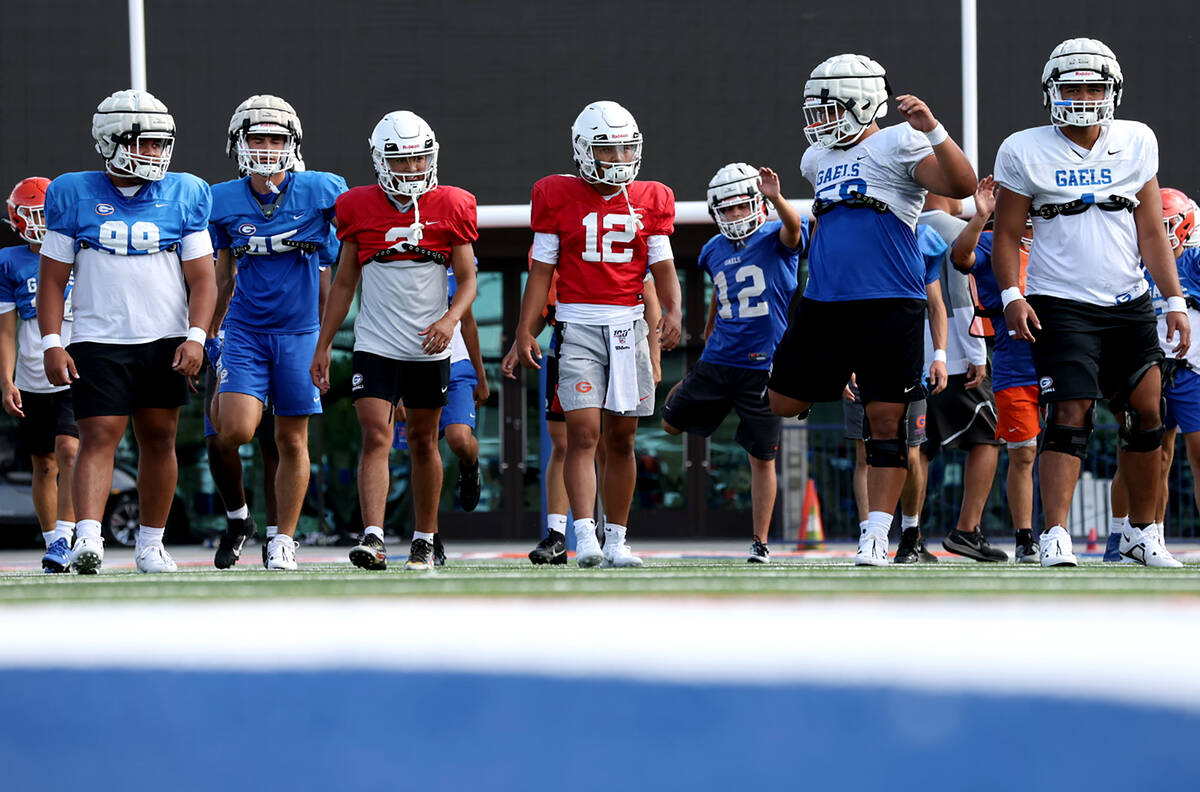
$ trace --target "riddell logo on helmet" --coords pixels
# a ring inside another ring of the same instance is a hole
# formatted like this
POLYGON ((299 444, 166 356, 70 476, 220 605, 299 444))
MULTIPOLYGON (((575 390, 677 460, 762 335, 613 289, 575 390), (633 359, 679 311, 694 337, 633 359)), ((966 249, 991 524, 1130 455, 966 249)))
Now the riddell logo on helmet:
POLYGON ((585 381, 581 381, 574 386, 576 390, 581 393, 586 393, 590 392, 593 388, 592 383, 585 381))

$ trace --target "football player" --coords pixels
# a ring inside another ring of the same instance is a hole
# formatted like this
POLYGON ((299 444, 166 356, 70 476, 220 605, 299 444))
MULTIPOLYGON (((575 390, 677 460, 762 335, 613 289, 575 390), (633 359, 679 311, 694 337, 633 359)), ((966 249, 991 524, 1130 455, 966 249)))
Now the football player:
POLYGON ((174 572, 177 567, 162 542, 177 479, 175 440, 179 409, 187 401, 188 379, 199 372, 215 299, 212 247, 207 230, 212 199, 208 185, 191 174, 169 172, 176 126, 165 105, 145 90, 121 90, 102 101, 93 117, 92 134, 106 167, 104 172, 69 173, 56 178, 47 189, 45 211, 47 230, 41 251, 37 312, 46 374, 52 385, 71 384, 80 436, 74 483, 77 523, 71 564, 81 574, 97 573, 104 557, 100 522, 110 490, 114 455, 131 416, 139 452, 138 483, 140 518, 136 555, 138 572, 174 572), (64 294, 73 268, 74 321, 69 350, 63 347, 64 294))
POLYGON ((454 328, 477 296, 473 243, 477 237, 476 199, 467 190, 437 183, 439 145, 429 124, 409 110, 388 113, 374 128, 369 141, 378 184, 354 188, 337 199, 337 226, 342 249, 311 368, 312 381, 324 392, 329 388, 330 343, 346 315, 361 279, 363 300, 356 321, 351 393, 363 435, 358 482, 365 531, 361 543, 350 551, 350 560, 361 568, 379 570, 387 568, 382 529, 389 482, 388 458, 393 438, 394 407, 401 399, 405 405, 416 525, 405 569, 431 569, 443 472, 438 445, 438 426, 449 385, 451 344, 454 328), (453 301, 448 298, 447 266, 453 270, 457 286, 453 301))
POLYGON ((572 124, 572 146, 579 175, 551 175, 534 183, 531 201, 531 226, 534 233, 533 259, 514 343, 521 365, 535 369, 542 354, 535 338, 553 274, 557 271, 558 397, 564 411, 567 434, 564 478, 573 515, 579 567, 643 565, 626 544, 626 528, 636 480, 635 439, 638 418, 654 414, 653 368, 649 351, 650 331, 643 317, 643 296, 647 267, 652 271, 663 314, 654 331, 655 342, 670 351, 679 341, 681 320, 679 288, 669 240, 674 224, 674 194, 659 182, 637 181, 643 140, 634 117, 617 102, 599 101, 587 105, 572 124), (600 438, 603 410, 605 539, 603 550, 595 535, 596 451, 600 438))
MULTIPOLYGON (((993 384, 997 420, 994 437, 1006 444, 1008 457, 1006 494, 1015 532, 1015 561, 1019 563, 1040 563, 1040 551, 1032 532, 1034 494, 1033 471, 1038 437, 1040 433, 1037 392, 1037 379, 1030 344, 1008 334, 1001 308, 1000 291, 992 268, 993 232, 984 230, 994 211, 995 203, 995 181, 990 175, 981 180, 975 195, 976 213, 954 240, 951 251, 952 262, 956 269, 973 277, 979 302, 993 326, 995 337, 992 365, 993 384)), ((1021 237, 1018 253, 1020 262, 1019 286, 1024 290, 1029 249, 1032 244, 1032 224, 1028 223, 1021 237)))
POLYGON ((782 195, 779 177, 770 167, 754 168, 744 163, 732 163, 720 168, 709 182, 706 204, 720 231, 701 249, 698 265, 713 280, 714 290, 705 327, 705 345, 699 360, 669 394, 663 408, 662 427, 669 434, 691 433, 708 438, 733 409, 739 414, 737 441, 749 454, 753 511, 753 536, 747 562, 769 563, 768 535, 777 492, 775 463, 782 420, 772 412, 766 398, 766 385, 775 348, 786 327, 787 308, 797 286, 798 263, 809 237, 808 224, 782 195), (768 205, 775 209, 779 220, 767 221, 768 205))
MULTIPOLYGON (((336 198, 348 189, 342 177, 326 172, 294 169, 302 139, 301 122, 290 103, 272 95, 254 95, 235 109, 228 128, 227 149, 246 176, 214 186, 211 226, 217 252, 217 280, 222 286, 217 314, 223 315, 225 334, 220 353, 219 390, 212 413, 219 440, 228 454, 253 438, 262 418, 265 404, 270 403, 275 417, 275 442, 280 456, 275 481, 279 531, 269 541, 267 569, 296 570, 294 535, 309 480, 308 416, 321 413, 320 393, 308 375, 319 332, 320 252, 328 240, 336 198)), ((256 531, 245 502, 226 513, 230 523, 213 557, 215 566, 224 570, 237 562, 245 540, 256 531)))
MULTIPOLYGON (((70 548, 75 522, 71 485, 79 434, 75 421, 70 386, 51 384, 45 375, 36 320, 36 300, 40 247, 45 233, 44 204, 49 178, 29 177, 16 184, 8 200, 8 220, 13 230, 28 244, 0 249, 0 386, 5 411, 19 419, 19 446, 31 456, 33 470, 32 487, 33 502, 47 547, 41 564, 45 572, 68 572, 70 565, 70 548)), ((63 338, 69 344, 71 323, 70 308, 64 308, 63 338)), ((65 288, 68 302, 71 283, 65 288)))
MULTIPOLYGON (((1165 430, 1161 447, 1161 479, 1155 511, 1155 526, 1166 558, 1173 558, 1165 546, 1164 523, 1169 493, 1169 476, 1174 456, 1176 435, 1183 432, 1188 461, 1192 470, 1195 500, 1200 505, 1200 372, 1200 348, 1192 346, 1182 361, 1169 360, 1164 373, 1163 395, 1166 406, 1164 417, 1165 430)), ((1195 233, 1198 217, 1194 203, 1180 190, 1163 187, 1160 191, 1166 232, 1174 254, 1181 287, 1188 304, 1189 325, 1194 335, 1200 332, 1200 318, 1195 295, 1200 294, 1200 241, 1195 233)), ((1129 521, 1129 492, 1120 463, 1124 461, 1122 454, 1112 484, 1112 520, 1104 560, 1111 562, 1131 558, 1121 550, 1121 538, 1129 521)), ((1146 270, 1156 313, 1160 346, 1169 354, 1173 345, 1168 341, 1164 309, 1166 305, 1158 288, 1146 270)))
POLYGON ((953 197, 972 195, 977 181, 969 161, 923 101, 911 94, 894 97, 904 123, 882 129, 878 123, 891 93, 883 67, 866 56, 846 54, 830 58, 814 68, 804 88, 805 135, 809 142, 800 167, 816 190, 813 210, 818 222, 809 249, 809 278, 802 299, 794 301, 788 329, 776 352, 769 389, 772 410, 781 416, 805 415, 814 402, 838 400, 854 371, 867 416, 868 525, 861 534, 856 565, 887 565, 888 533, 906 476, 908 454, 902 434, 908 403, 922 398, 923 342, 926 296, 924 268, 915 230, 926 190, 953 197))
POLYGON ((1113 118, 1123 90, 1122 70, 1111 49, 1096 39, 1066 39, 1053 50, 1043 69, 1041 89, 1053 123, 1010 134, 997 153, 995 179, 998 185, 993 262, 1009 334, 1031 342, 1045 416, 1040 471, 1042 501, 1046 522, 1039 540, 1042 566, 1075 566, 1077 562, 1065 524, 1090 433, 1095 399, 1104 397, 1124 417, 1119 430, 1123 452, 1122 473, 1130 494, 1130 523, 1121 540, 1121 553, 1150 566, 1179 566, 1164 551, 1154 526, 1163 433, 1160 365, 1163 359, 1149 287, 1139 267, 1142 260, 1166 299, 1165 324, 1175 357, 1185 356, 1191 342, 1187 308, 1163 224, 1156 136, 1144 123, 1113 118), (1033 213, 1035 232, 1029 258, 1025 295, 1020 291, 1018 250, 1027 215, 1033 213))

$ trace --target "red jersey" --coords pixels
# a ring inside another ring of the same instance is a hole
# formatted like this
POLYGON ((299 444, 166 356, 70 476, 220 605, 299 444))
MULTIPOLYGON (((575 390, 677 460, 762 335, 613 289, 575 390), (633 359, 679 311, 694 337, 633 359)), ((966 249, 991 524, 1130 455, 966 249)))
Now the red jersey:
POLYGON ((651 181, 636 181, 628 185, 629 201, 643 224, 639 230, 629 212, 625 197, 619 193, 607 198, 601 195, 581 177, 568 175, 551 175, 540 180, 533 185, 531 203, 531 227, 534 232, 554 234, 559 238, 557 301, 564 304, 582 303, 633 306, 640 304, 648 266, 647 237, 658 235, 669 235, 673 232, 675 209, 673 192, 663 184, 651 181))
MULTIPOLYGON (((417 199, 423 231, 420 241, 410 240, 410 230, 415 218, 411 208, 406 212, 399 211, 378 185, 354 187, 338 196, 335 207, 338 224, 337 235, 340 240, 353 239, 358 245, 358 261, 364 265, 377 253, 407 241, 444 254, 449 262, 452 246, 473 243, 478 237, 476 199, 471 193, 453 186, 437 186, 417 199)), ((397 261, 422 259, 421 254, 397 252, 392 258, 397 261)))

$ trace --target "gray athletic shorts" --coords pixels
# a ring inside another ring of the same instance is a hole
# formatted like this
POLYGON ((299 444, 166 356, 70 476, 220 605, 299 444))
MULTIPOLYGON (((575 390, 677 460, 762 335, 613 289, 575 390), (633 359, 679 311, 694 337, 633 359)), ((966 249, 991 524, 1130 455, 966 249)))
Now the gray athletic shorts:
MULTIPOLYGON (((926 417, 927 405, 924 399, 908 403, 907 416, 907 446, 912 447, 922 446, 926 439, 926 417)), ((862 401, 850 401, 842 399, 844 418, 844 435, 847 439, 856 440, 863 440, 864 408, 862 401)), ((855 396, 861 399, 858 389, 852 386, 851 389, 855 396)))
MULTIPOLYGON (((560 322, 555 331, 560 334, 561 343, 558 347, 558 396, 564 413, 584 408, 603 408, 608 384, 609 352, 607 342, 607 327, 560 322)), ((636 409, 616 414, 628 417, 648 417, 654 414, 654 382, 648 342, 648 324, 639 318, 634 325, 636 371, 639 403, 636 409)))

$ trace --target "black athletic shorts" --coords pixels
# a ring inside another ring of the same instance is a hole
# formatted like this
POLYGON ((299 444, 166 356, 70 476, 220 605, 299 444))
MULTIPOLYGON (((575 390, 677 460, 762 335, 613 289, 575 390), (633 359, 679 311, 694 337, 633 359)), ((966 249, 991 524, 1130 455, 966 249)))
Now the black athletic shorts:
POLYGON ((185 338, 167 338, 140 344, 113 344, 93 342, 72 342, 67 349, 75 363, 79 378, 72 385, 76 418, 80 420, 100 416, 121 415, 128 416, 141 409, 177 409, 188 402, 188 388, 186 378, 172 368, 177 348, 184 342, 185 338))
POLYGON ((406 408, 421 409, 436 409, 446 406, 450 371, 449 358, 429 360, 397 360, 367 352, 355 351, 353 355, 353 372, 351 393, 352 401, 367 397, 383 399, 393 405, 402 400, 406 408))
POLYGON ((565 415, 558 397, 559 363, 557 351, 552 348, 545 353, 541 363, 546 369, 545 412, 546 421, 552 421, 565 422, 565 415))
POLYGON ((740 419, 735 439, 753 458, 772 461, 777 455, 782 420, 771 412, 766 394, 769 371, 709 363, 701 360, 690 369, 679 387, 663 406, 663 421, 688 433, 708 437, 717 429, 731 410, 736 411, 740 419))
POLYGON ((1162 363, 1164 356, 1159 344, 1156 319, 1149 293, 1125 304, 1107 307, 1041 295, 1029 295, 1028 302, 1037 314, 1042 330, 1033 330, 1036 341, 1032 346, 1035 367, 1039 378, 1039 399, 1042 404, 1077 399, 1110 399, 1117 410, 1147 370, 1162 363))
POLYGON ((967 450, 978 445, 1002 445, 1002 441, 995 439, 997 417, 990 377, 977 388, 965 389, 968 374, 949 375, 946 389, 927 398, 926 442, 922 448, 927 457, 935 457, 944 449, 957 448, 967 450))
POLYGON ((852 372, 865 402, 875 401, 906 403, 924 398, 921 381, 923 371, 925 299, 902 298, 823 302, 803 298, 793 302, 787 330, 775 353, 769 388, 783 396, 807 402, 831 402, 840 400, 852 372))
POLYGON ((20 453, 26 456, 43 456, 54 452, 57 436, 80 437, 75 420, 72 392, 68 389, 50 393, 20 392, 24 417, 18 421, 18 446, 20 453))

